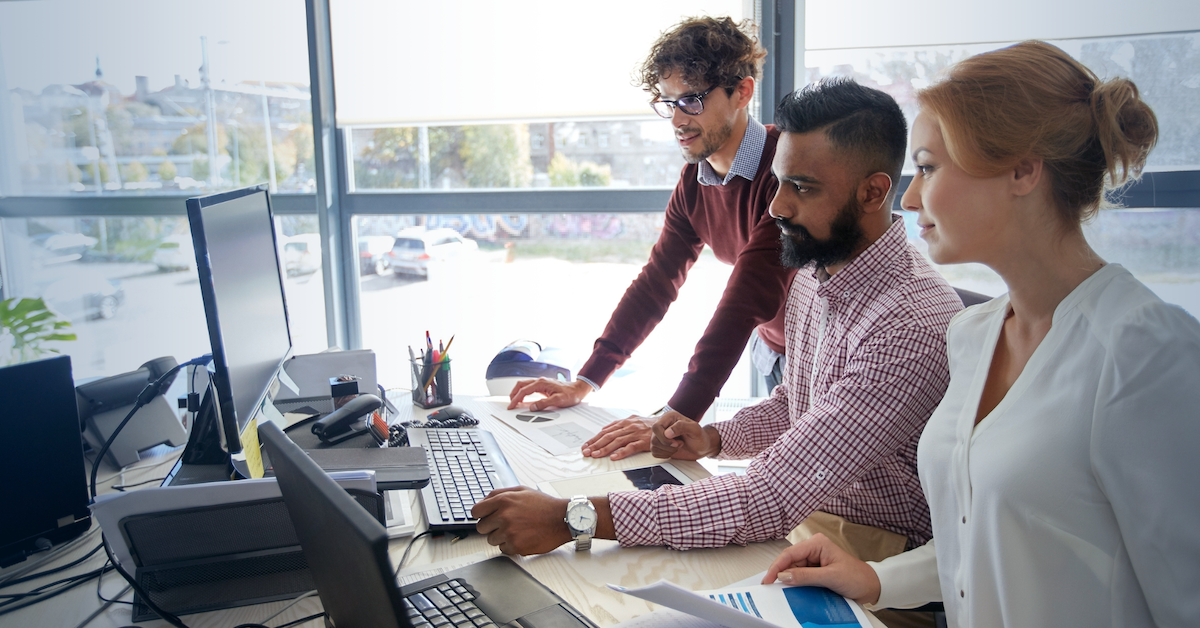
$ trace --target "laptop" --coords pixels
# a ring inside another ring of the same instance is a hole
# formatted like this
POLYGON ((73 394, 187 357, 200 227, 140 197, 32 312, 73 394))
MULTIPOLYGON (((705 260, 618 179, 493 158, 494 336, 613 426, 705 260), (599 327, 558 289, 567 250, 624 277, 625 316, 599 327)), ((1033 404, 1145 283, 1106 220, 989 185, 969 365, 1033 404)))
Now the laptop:
POLYGON ((261 424, 258 431, 274 467, 275 474, 327 616, 326 624, 340 628, 448 628, 452 626, 478 628, 594 628, 598 627, 507 557, 497 557, 399 588, 388 555, 388 536, 385 527, 362 508, 273 423, 261 424))

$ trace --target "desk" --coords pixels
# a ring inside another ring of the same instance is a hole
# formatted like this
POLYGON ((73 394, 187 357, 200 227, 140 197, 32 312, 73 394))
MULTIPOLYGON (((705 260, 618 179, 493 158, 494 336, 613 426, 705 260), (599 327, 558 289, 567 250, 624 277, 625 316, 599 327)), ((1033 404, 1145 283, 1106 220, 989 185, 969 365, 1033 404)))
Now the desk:
MULTIPOLYGON (((692 590, 719 588, 763 571, 788 543, 782 540, 739 546, 681 552, 658 547, 620 548, 616 541, 594 540, 590 552, 575 552, 571 543, 541 556, 515 558, 520 565, 600 626, 608 626, 654 610, 653 604, 607 589, 606 582, 635 587, 666 579, 692 590)), ((619 461, 585 459, 578 453, 554 457, 490 415, 472 398, 458 397, 455 403, 470 410, 480 421, 480 428, 491 430, 520 481, 528 486, 551 479, 645 466, 656 461, 648 452, 619 461)), ((0 626, 76 626, 99 607, 93 581, 43 604, 0 617, 0 626)), ((405 566, 427 564, 481 552, 500 554, 482 535, 474 534, 453 544, 448 537, 426 538, 416 541, 405 566)), ((196 628, 230 628, 244 622, 261 622, 287 605, 285 601, 184 616, 184 622, 196 628)), ((131 624, 127 605, 112 605, 87 625, 91 628, 118 628, 131 624)), ((320 603, 316 597, 303 600, 271 621, 272 626, 320 612, 320 603)), ((429 412, 407 404, 407 392, 394 397, 403 420, 429 412)), ((695 480, 709 474, 696 462, 674 461, 675 465, 695 480)), ((117 574, 105 577, 105 597, 116 594, 126 586, 117 574)), ((96 543, 90 542, 42 567, 63 564, 83 554, 96 543)), ((394 563, 399 560, 409 539, 395 539, 389 552, 394 563)), ((85 565, 93 569, 104 563, 103 553, 85 565)), ((301 625, 305 628, 323 628, 323 620, 314 620, 301 625)), ((166 622, 153 621, 138 626, 169 626, 166 622)), ((420 506, 414 501, 414 516, 420 516, 420 506)), ((17 587, 22 591, 44 582, 17 587)), ((158 477, 153 469, 143 479, 158 477)), ((140 481, 130 473, 125 482, 140 481)), ((45 577, 46 582, 62 576, 45 577)))

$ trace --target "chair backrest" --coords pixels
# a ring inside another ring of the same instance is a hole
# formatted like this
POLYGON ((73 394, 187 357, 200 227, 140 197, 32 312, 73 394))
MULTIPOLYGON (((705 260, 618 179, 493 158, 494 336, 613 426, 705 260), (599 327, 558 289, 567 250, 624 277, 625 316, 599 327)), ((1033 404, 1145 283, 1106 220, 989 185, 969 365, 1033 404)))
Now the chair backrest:
POLYGON ((955 287, 954 289, 963 303, 964 307, 968 307, 989 301, 993 298, 976 292, 955 287))

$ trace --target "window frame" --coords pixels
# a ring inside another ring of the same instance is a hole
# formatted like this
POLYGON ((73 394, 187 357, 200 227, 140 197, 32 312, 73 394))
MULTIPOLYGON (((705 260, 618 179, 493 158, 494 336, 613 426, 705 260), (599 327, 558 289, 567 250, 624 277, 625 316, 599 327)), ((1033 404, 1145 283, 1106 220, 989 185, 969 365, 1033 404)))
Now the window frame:
MULTIPOLYGON (((317 190, 315 194, 273 194, 273 210, 280 215, 317 214, 322 241, 327 337, 329 345, 360 349, 362 341, 353 219, 359 215, 494 213, 638 213, 663 211, 671 195, 671 188, 562 190, 554 189, 422 191, 351 191, 347 185, 352 162, 347 150, 347 131, 338 127, 334 114, 334 87, 329 0, 306 0, 312 119, 317 190)), ((756 15, 768 51, 760 93, 762 102, 771 104, 803 82, 804 20, 805 0, 757 0, 756 15)), ((185 195, 116 194, 90 197, 46 196, 0 196, 0 219, 57 216, 185 216, 185 195)), ((1200 170, 1150 171, 1123 192, 1123 204, 1132 207, 1200 207, 1200 170)), ((762 122, 773 122, 773 107, 763 107, 762 122)), ((904 176, 899 187, 901 194, 911 181, 911 176, 904 176)), ((4 298, 9 281, 1 281, 0 298, 4 298)), ((623 135, 617 143, 625 147, 630 139, 623 135)), ((7 265, 0 260, 0 271, 7 274, 7 265)), ((898 193, 895 208, 900 209, 898 193)))

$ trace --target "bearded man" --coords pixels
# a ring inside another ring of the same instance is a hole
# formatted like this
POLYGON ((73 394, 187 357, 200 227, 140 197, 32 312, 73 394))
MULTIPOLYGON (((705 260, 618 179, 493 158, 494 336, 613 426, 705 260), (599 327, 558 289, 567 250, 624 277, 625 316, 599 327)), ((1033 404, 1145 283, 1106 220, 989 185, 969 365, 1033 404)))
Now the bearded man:
POLYGON ((839 537, 858 558, 877 560, 926 543, 931 536, 930 517, 916 470, 917 444, 924 425, 943 395, 949 380, 945 335, 950 318, 963 307, 956 293, 908 241, 901 217, 890 212, 906 149, 906 120, 889 95, 842 78, 810 85, 784 99, 775 117, 781 133, 772 166, 780 185, 769 209, 779 228, 783 263, 798 269, 787 298, 785 331, 788 359, 783 381, 764 402, 745 408, 729 420, 704 426, 684 417, 662 417, 642 444, 658 457, 693 460, 702 457, 753 458, 744 475, 719 475, 687 485, 564 500, 522 487, 496 490, 473 508, 478 530, 507 553, 529 554, 549 551, 574 538, 594 537, 618 540, 622 546, 663 545, 678 549, 714 547, 783 538, 801 523, 839 537), (595 521, 592 530, 575 529, 576 521, 595 521))

